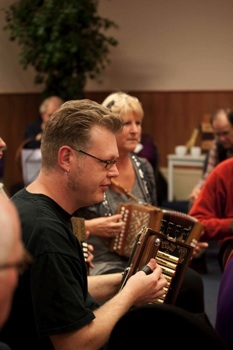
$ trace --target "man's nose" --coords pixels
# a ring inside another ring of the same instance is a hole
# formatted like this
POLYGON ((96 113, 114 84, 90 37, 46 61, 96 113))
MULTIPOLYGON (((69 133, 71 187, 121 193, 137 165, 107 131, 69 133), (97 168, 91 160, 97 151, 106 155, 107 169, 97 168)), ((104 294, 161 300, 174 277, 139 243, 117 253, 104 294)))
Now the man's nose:
POLYGON ((113 164, 109 170, 108 171, 108 176, 114 177, 118 177, 119 176, 119 172, 117 166, 117 164, 113 164))

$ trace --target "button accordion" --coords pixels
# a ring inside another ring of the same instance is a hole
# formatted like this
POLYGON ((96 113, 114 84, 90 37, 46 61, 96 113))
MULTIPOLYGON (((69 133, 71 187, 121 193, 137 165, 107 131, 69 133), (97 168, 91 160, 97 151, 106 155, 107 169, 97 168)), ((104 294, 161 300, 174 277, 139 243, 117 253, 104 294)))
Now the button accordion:
POLYGON ((195 246, 200 237, 204 227, 197 219, 185 213, 172 210, 163 209, 154 206, 135 203, 125 203, 123 204, 119 204, 117 213, 120 213, 125 224, 119 234, 111 240, 109 247, 110 251, 122 256, 129 258, 131 255, 135 242, 138 233, 143 226, 146 226, 152 229, 165 234, 169 238, 183 242, 195 246))
POLYGON ((155 227, 157 228, 162 218, 162 213, 160 209, 156 207, 149 205, 144 205, 136 203, 126 203, 122 204, 119 204, 117 213, 122 215, 122 219, 125 224, 119 234, 111 240, 109 248, 111 252, 114 252, 121 256, 129 258, 132 252, 133 247, 138 233, 143 226, 151 227, 151 228, 155 227))
POLYGON ((154 301, 154 303, 165 303, 174 304, 176 300, 184 275, 192 256, 193 248, 192 246, 180 241, 174 241, 170 239, 164 234, 153 230, 144 226, 139 233, 134 246, 132 254, 129 260, 128 265, 124 271, 120 289, 122 289, 130 276, 134 274, 147 264, 150 258, 154 258, 162 270, 163 275, 166 279, 168 284, 167 285, 162 296, 154 301))
POLYGON ((120 234, 114 238, 111 244, 111 250, 118 254, 129 258, 128 265, 124 273, 122 283, 122 288, 130 276, 136 272, 153 257, 161 267, 164 275, 168 283, 168 287, 163 297, 155 302, 175 303, 176 298, 186 270, 192 257, 193 250, 205 227, 197 219, 185 213, 138 204, 127 203, 119 205, 118 212, 122 213, 122 218, 125 222, 125 226, 120 234))

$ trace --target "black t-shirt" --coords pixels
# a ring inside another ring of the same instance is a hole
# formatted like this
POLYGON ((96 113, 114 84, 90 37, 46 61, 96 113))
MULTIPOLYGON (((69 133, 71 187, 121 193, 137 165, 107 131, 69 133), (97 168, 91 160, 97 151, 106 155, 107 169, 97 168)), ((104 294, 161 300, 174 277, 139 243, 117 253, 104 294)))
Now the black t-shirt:
POLYGON ((47 196, 39 194, 30 194, 24 189, 15 194, 12 198, 19 211, 22 225, 23 240, 26 248, 34 256, 34 261, 30 269, 21 277, 16 291, 11 314, 7 323, 3 330, 0 338, 14 349, 34 350, 41 349, 45 350, 53 348, 49 339, 50 335, 63 333, 75 330, 91 322, 95 317, 92 311, 99 306, 87 291, 87 282, 86 267, 81 247, 71 229, 70 215, 47 196))

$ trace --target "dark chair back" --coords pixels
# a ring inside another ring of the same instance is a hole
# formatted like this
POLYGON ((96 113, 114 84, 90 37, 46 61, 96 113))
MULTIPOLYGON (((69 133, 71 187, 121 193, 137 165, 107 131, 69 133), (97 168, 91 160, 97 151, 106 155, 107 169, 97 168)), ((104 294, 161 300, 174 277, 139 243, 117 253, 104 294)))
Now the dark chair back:
POLYGON ((201 347, 213 350, 226 350, 228 348, 223 341, 217 334, 205 315, 201 314, 194 314, 186 311, 173 305, 161 304, 154 304, 132 309, 118 321, 111 334, 108 344, 107 350, 151 349, 166 348, 170 349, 177 348, 180 350, 197 349, 201 347))

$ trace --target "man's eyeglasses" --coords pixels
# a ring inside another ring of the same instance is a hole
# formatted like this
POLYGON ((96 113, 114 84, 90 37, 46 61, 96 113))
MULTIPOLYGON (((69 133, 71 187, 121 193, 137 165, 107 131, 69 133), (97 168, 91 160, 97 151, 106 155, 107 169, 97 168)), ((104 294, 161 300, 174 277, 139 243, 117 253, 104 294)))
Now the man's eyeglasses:
POLYGON ((72 147, 74 150, 80 153, 82 153, 95 159, 105 164, 105 169, 108 170, 114 165, 116 165, 117 161, 118 160, 103 160, 86 152, 79 149, 74 148, 72 147))
POLYGON ((225 137, 229 135, 232 131, 233 130, 227 130, 229 131, 218 132, 214 132, 214 135, 217 137, 225 137))
POLYGON ((13 263, 0 264, 0 270, 5 269, 9 269, 13 268, 17 270, 17 273, 21 275, 22 274, 32 265, 33 261, 33 259, 31 255, 25 250, 24 251, 23 256, 21 260, 17 262, 13 263))

